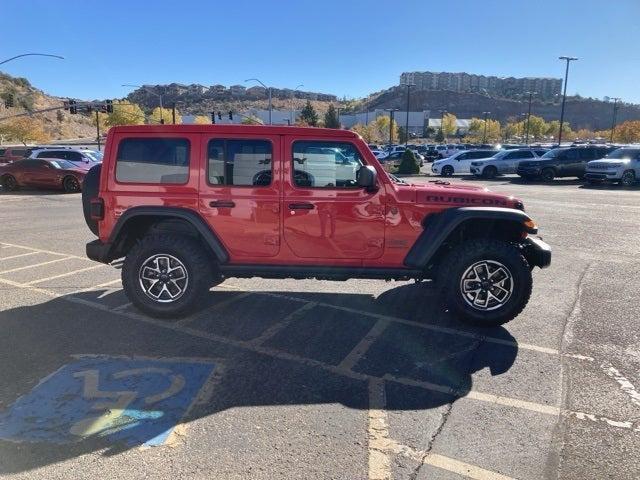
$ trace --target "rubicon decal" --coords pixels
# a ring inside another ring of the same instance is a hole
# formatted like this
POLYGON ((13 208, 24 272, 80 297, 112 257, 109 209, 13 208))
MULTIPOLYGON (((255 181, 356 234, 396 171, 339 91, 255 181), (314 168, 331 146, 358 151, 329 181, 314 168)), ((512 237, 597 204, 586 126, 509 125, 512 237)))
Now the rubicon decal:
POLYGON ((454 196, 428 195, 425 202, 432 203, 458 204, 479 205, 486 205, 507 207, 508 205, 506 200, 491 198, 458 197, 454 196))

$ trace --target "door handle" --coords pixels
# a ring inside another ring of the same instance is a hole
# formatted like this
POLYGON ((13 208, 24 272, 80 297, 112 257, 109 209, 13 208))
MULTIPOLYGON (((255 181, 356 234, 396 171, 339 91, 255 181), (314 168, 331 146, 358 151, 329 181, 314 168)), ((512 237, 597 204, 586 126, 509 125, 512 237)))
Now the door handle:
POLYGON ((294 210, 310 210, 315 208, 313 204, 309 203, 293 203, 289 204, 289 209, 294 210))
POLYGON ((209 202, 209 206, 215 208, 231 208, 235 207, 235 202, 226 200, 216 200, 218 201, 213 201, 209 202))

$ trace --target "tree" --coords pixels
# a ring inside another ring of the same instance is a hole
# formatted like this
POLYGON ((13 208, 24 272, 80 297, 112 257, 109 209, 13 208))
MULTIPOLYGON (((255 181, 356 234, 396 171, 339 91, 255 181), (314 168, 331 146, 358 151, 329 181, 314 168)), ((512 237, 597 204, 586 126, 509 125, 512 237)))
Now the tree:
POLYGON ((615 128, 614 135, 614 141, 624 143, 635 143, 640 142, 640 123, 639 119, 634 121, 627 121, 622 123, 615 128))
MULTIPOLYGON (((109 128, 108 121, 108 114, 100 112, 97 113, 97 118, 100 132, 105 133, 108 129, 109 128)), ((94 113, 91 117, 91 119, 93 126, 96 126, 96 116, 94 113)))
POLYGON ((21 143, 26 146, 28 142, 38 143, 47 141, 49 138, 44 130, 42 121, 33 117, 20 117, 11 119, 4 124, 1 131, 10 138, 21 143))
MULTIPOLYGON (((479 143, 484 141, 485 137, 485 120, 478 118, 472 118, 470 123, 468 141, 473 143, 479 143)), ((500 137, 501 126, 499 121, 490 119, 486 119, 486 142, 495 142, 499 141, 500 137)))
POLYGON ((456 121, 457 123, 457 118, 454 114, 448 113, 443 116, 442 122, 442 127, 443 133, 446 137, 454 135, 457 129, 456 121))
MULTIPOLYGON (((378 141, 385 143, 389 143, 391 140, 389 136, 390 134, 390 116, 379 116, 372 122, 370 124, 374 134, 378 139, 378 141)), ((395 142, 398 138, 397 131, 397 125, 395 119, 391 128, 393 135, 393 139, 395 142)))
POLYGON ((407 135, 404 128, 405 127, 399 126, 397 130, 398 138, 398 142, 401 143, 406 143, 408 139, 407 140, 407 135))
MULTIPOLYGON (((163 120, 165 124, 172 124, 172 109, 156 107, 152 112, 148 119, 150 123, 161 123, 161 120, 163 120)), ((182 122, 182 118, 176 110, 176 124, 180 124, 182 122)))
POLYGON ((324 124, 325 128, 341 128, 341 126, 337 112, 333 104, 330 104, 327 111, 324 116, 324 124))
POLYGON ((308 99, 306 104, 302 110, 299 118, 301 123, 314 127, 318 125, 318 115, 314 108, 308 99))
POLYGON ((548 125, 542 117, 531 115, 529 121, 529 139, 531 140, 542 139, 546 133, 548 125))
POLYGON ((259 118, 255 117, 256 116, 249 115, 242 118, 241 124, 246 125, 258 125, 262 124, 262 123, 259 118))
POLYGON ((420 172, 420 167, 414 154, 412 150, 406 149, 403 154, 401 162, 399 166, 398 173, 405 174, 416 174, 420 172))
POLYGON ((444 134, 442 130, 443 129, 438 129, 435 136, 434 140, 438 143, 443 143, 445 140, 444 134))
POLYGON ((194 118, 193 123, 196 124, 210 124, 211 122, 210 117, 209 117, 202 115, 196 115, 194 118))
POLYGON ((124 125, 140 125, 145 123, 145 116, 143 110, 137 105, 125 100, 121 101, 113 101, 113 112, 108 115, 107 125, 111 126, 124 125))
POLYGON ((361 136, 365 142, 369 143, 373 143, 379 141, 377 137, 374 132, 374 128, 371 128, 371 124, 367 125, 359 123, 352 126, 351 130, 355 132, 361 136))

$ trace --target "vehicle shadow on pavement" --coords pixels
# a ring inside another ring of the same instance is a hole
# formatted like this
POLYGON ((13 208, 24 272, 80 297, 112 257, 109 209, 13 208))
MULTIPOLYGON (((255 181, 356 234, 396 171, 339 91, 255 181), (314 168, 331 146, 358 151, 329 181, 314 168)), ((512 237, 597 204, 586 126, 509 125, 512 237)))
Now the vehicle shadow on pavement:
MULTIPOLYGON (((77 422, 77 403, 86 392, 77 374, 69 384, 78 392, 50 403, 51 398, 36 400, 49 403, 41 408, 61 421, 40 420, 37 413, 8 437, 4 425, 15 424, 17 399, 30 397, 42 382, 54 382, 61 368, 73 364, 79 354, 103 355, 106 363, 115 358, 178 359, 209 359, 215 367, 210 394, 197 401, 191 398, 181 423, 187 423, 210 416, 214 422, 216 413, 243 407, 341 404, 351 409, 368 410, 370 380, 385 380, 386 410, 427 410, 454 402, 472 389, 472 374, 487 367, 493 376, 509 371, 518 353, 517 343, 505 328, 474 329, 453 321, 436 300, 435 291, 426 284, 406 284, 388 290, 376 298, 368 294, 259 291, 238 298, 245 292, 212 290, 204 309, 185 321, 148 319, 135 310, 116 313, 87 306, 107 298, 109 290, 86 292, 0 312, 4 335, 0 336, 0 475, 25 471, 94 452, 104 455, 117 455, 157 437, 158 430, 150 427, 156 417, 169 414, 158 404, 148 406, 156 415, 146 417, 137 409, 134 422, 127 425, 128 413, 90 434, 68 441, 71 417, 77 422), (128 428, 136 441, 123 441, 108 435, 114 428, 128 428), (33 441, 33 429, 43 431, 47 441, 33 441), (364 340, 367 348, 354 355, 364 340)), ((99 374, 98 391, 123 389, 108 385, 110 373, 99 374)), ((135 382, 127 384, 127 390, 137 389, 135 382)), ((102 412, 98 405, 93 414, 102 412)))

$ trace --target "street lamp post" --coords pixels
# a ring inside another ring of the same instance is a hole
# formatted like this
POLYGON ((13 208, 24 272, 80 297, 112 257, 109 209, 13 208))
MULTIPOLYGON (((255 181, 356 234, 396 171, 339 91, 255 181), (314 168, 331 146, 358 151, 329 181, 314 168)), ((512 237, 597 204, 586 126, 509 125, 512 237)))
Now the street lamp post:
POLYGON ((294 111, 293 98, 295 98, 295 92, 297 92, 300 87, 304 87, 304 84, 300 84, 295 87, 295 88, 292 93, 292 103, 291 107, 290 118, 288 122, 289 126, 293 121, 295 124, 294 111))
POLYGON ((64 57, 57 55, 50 54, 36 53, 27 53, 23 54, 17 55, 16 56, 0 61, 0 65, 7 63, 15 59, 28 56, 38 56, 51 57, 59 59, 64 59, 64 57))
POLYGON ((488 115, 492 112, 486 111, 484 112, 482 112, 484 116, 484 125, 483 142, 481 143, 486 144, 487 134, 487 121, 488 115))
POLYGON ((251 78, 246 80, 245 81, 245 82, 254 81, 258 82, 261 85, 266 89, 268 90, 268 100, 269 120, 269 125, 272 125, 272 92, 271 87, 267 87, 263 82, 256 78, 251 78))
POLYGON ((389 138, 389 145, 390 147, 393 142, 393 129, 394 117, 395 111, 399 110, 398 109, 394 109, 390 108, 392 109, 387 109, 384 111, 388 111, 390 114, 389 138))
POLYGON ((530 122, 532 99, 533 94, 537 94, 537 92, 528 92, 529 96, 528 107, 527 119, 526 130, 526 144, 529 145, 529 140, 530 122))
POLYGON ((406 147, 408 143, 409 133, 409 119, 410 97, 410 88, 416 85, 414 84, 406 83, 405 85, 407 88, 407 97, 406 114, 405 135, 405 147, 406 147))
POLYGON ((563 126, 565 107, 566 95, 568 78, 569 66, 570 62, 578 60, 578 57, 560 56, 559 59, 566 61, 565 80, 564 81, 563 96, 561 110, 560 124, 559 129, 558 146, 560 146, 562 140, 563 126))
POLYGON ((133 84, 122 84, 121 86, 133 87, 137 88, 141 88, 149 93, 153 95, 155 95, 159 98, 160 114, 160 123, 164 125, 163 110, 163 104, 162 95, 144 86, 133 84))
POLYGON ((616 125, 617 116, 617 112, 618 108, 617 103, 622 99, 618 97, 613 97, 614 103, 613 107, 612 124, 610 136, 610 143, 613 143, 614 134, 616 125))

